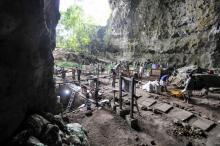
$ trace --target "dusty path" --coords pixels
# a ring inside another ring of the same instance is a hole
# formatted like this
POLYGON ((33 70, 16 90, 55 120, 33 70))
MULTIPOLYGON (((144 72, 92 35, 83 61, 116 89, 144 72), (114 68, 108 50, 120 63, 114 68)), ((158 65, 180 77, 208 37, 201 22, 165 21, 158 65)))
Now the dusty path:
POLYGON ((92 113, 94 114, 90 117, 87 117, 81 112, 74 114, 70 114, 70 118, 72 122, 78 122, 82 124, 88 131, 88 135, 91 146, 132 146, 151 145, 155 143, 151 137, 145 133, 141 132, 138 132, 132 129, 130 129, 126 122, 122 118, 117 116, 111 112, 106 110, 96 110, 92 113))

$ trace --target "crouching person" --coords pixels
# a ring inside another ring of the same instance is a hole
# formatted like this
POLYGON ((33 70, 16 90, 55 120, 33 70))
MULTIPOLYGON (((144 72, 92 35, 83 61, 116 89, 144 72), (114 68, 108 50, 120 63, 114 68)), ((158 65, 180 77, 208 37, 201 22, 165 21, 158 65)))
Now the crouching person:
POLYGON ((193 85, 192 73, 191 72, 188 76, 187 74, 187 79, 185 83, 185 87, 182 91, 182 92, 184 96, 184 102, 189 103, 190 98, 192 97, 192 93, 193 85))
POLYGON ((160 79, 160 83, 159 81, 161 88, 162 92, 165 92, 163 91, 167 92, 168 91, 167 88, 168 81, 169 77, 169 75, 163 75, 160 79))

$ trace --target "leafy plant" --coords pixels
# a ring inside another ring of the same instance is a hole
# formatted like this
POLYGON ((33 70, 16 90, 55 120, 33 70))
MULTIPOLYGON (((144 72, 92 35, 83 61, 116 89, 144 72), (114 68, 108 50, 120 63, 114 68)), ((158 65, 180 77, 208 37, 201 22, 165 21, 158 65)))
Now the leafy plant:
POLYGON ((92 19, 84 16, 83 11, 79 6, 74 5, 69 8, 64 12, 61 13, 61 19, 57 29, 57 47, 65 48, 71 50, 71 51, 80 52, 86 51, 85 48, 87 48, 91 41, 91 36, 95 34, 95 27, 93 24, 92 19))

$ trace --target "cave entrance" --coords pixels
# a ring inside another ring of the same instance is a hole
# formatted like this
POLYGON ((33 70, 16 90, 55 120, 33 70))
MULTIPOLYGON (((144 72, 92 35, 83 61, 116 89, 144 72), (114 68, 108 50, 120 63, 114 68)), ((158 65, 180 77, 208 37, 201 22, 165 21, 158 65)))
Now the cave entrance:
MULTIPOLYGON (((111 10, 109 0, 60 0, 60 11, 61 17, 56 29, 56 47, 53 52, 55 65, 54 70, 54 78, 56 82, 57 95, 62 100, 60 100, 63 105, 67 106, 69 101, 72 96, 70 91, 75 90, 73 86, 80 84, 80 80, 78 80, 78 70, 81 70, 82 74, 81 79, 88 77, 85 72, 88 72, 87 67, 94 63, 93 69, 90 67, 90 74, 97 75, 97 65, 105 54, 108 41, 107 41, 109 37, 105 34, 109 31, 108 30, 107 24, 111 14, 111 10), (65 103, 61 101, 65 98, 65 103)), ((73 102, 81 104, 81 101, 74 101, 78 98, 74 98, 73 102)), ((107 63, 105 63, 103 68, 107 68, 107 63)), ((102 69, 99 65, 98 69, 102 69)), ((81 85, 85 83, 81 81, 81 85)))
POLYGON ((104 52, 106 51, 106 47, 107 41, 108 36, 106 36, 108 19, 109 19, 111 14, 111 10, 109 0, 60 0, 60 9, 61 17, 57 29, 56 43, 56 48, 54 52, 55 64, 57 66, 67 68, 80 66, 86 63, 86 64, 90 63, 91 59, 95 58, 98 56, 103 56, 104 52), (82 59, 87 58, 86 61, 82 59))

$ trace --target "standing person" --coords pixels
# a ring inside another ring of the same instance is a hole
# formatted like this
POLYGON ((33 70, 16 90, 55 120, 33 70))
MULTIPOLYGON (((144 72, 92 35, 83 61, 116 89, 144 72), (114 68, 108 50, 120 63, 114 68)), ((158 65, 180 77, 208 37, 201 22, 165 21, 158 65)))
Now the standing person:
POLYGON ((62 79, 65 79, 66 77, 66 72, 63 66, 61 69, 61 75, 62 79))
POLYGON ((113 69, 111 69, 112 81, 112 87, 116 88, 115 87, 115 83, 117 74, 115 70, 113 69))
POLYGON ((185 87, 182 91, 182 92, 184 95, 184 102, 187 102, 188 104, 190 97, 191 99, 192 93, 192 87, 193 85, 192 74, 191 72, 188 76, 187 74, 187 79, 185 83, 185 87))
POLYGON ((142 80, 143 72, 144 70, 142 65, 140 65, 139 70, 139 80, 142 80))
POLYGON ((75 80, 75 68, 72 68, 72 79, 75 80))
POLYGON ((177 69, 176 65, 175 63, 173 67, 173 71, 172 75, 175 76, 176 76, 178 72, 177 69))
POLYGON ((99 96, 98 95, 99 89, 97 88, 95 88, 94 95, 93 93, 94 97, 96 106, 97 108, 99 106, 98 102, 99 100, 99 96))
POLYGON ((77 74, 77 78, 80 85, 80 83, 81 70, 81 69, 77 67, 76 66, 77 74))
POLYGON ((148 65, 146 61, 144 63, 144 70, 147 70, 147 65, 148 65))
POLYGON ((167 87, 169 76, 170 75, 165 74, 167 75, 163 75, 160 79, 160 85, 165 92, 167 92, 167 87))
POLYGON ((89 98, 90 98, 90 96, 88 92, 87 91, 86 96, 85 105, 87 110, 91 110, 91 102, 89 98))
POLYGON ((136 66, 137 71, 139 71, 140 63, 141 62, 137 61, 136 66))

